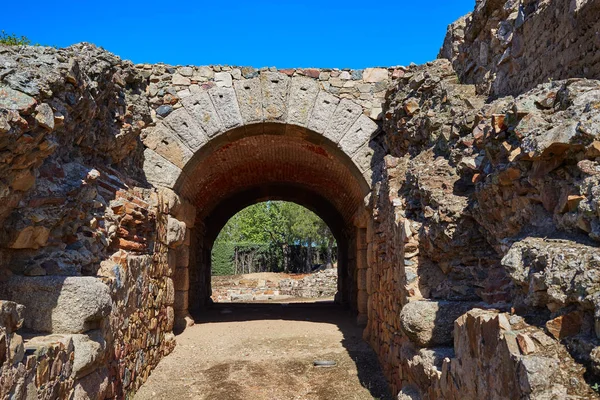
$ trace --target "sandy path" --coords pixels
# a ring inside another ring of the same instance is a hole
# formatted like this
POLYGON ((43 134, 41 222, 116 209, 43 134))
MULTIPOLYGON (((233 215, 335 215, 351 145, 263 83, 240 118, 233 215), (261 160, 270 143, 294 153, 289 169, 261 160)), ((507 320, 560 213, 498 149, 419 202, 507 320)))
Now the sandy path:
POLYGON ((218 305, 197 319, 198 323, 177 337, 178 344, 174 352, 163 360, 135 396, 135 400, 154 399, 268 400, 307 399, 339 400, 388 399, 387 388, 373 352, 361 338, 361 329, 356 327, 348 313, 336 306, 322 304, 285 306, 268 304, 242 305, 218 305), (330 368, 317 368, 313 366, 313 360, 335 360, 338 366, 330 368))

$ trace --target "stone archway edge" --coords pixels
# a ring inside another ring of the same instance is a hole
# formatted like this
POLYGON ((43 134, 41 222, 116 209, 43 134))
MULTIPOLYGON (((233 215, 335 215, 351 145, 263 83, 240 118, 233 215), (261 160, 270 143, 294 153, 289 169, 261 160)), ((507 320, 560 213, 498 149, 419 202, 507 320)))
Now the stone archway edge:
POLYGON ((389 68, 370 68, 363 71, 295 70, 246 72, 244 77, 239 69, 217 72, 208 67, 180 67, 176 72, 170 67, 171 75, 152 70, 150 89, 151 102, 155 107, 155 126, 146 129, 141 136, 146 147, 144 169, 149 182, 158 186, 174 188, 185 166, 195 153, 214 138, 234 128, 245 127, 259 133, 263 123, 284 124, 316 132, 337 145, 339 149, 349 157, 360 172, 366 176, 369 172, 374 151, 368 144, 371 137, 379 128, 377 122, 387 89, 393 78, 399 77, 399 69, 389 68), (168 101, 174 104, 160 104, 168 101), (337 72, 339 77, 332 77, 337 72))

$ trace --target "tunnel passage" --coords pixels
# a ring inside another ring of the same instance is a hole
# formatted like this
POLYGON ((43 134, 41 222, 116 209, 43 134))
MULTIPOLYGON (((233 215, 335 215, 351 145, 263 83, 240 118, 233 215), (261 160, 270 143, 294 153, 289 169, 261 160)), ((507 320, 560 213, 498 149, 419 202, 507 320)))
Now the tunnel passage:
MULTIPOLYGON (((145 129, 141 136, 144 147, 144 173, 150 185, 171 189, 188 203, 194 214, 186 213, 185 225, 180 228, 187 231, 185 244, 173 250, 175 298, 175 311, 178 320, 190 310, 204 307, 210 299, 210 256, 213 243, 219 231, 228 219, 247 205, 266 200, 284 200, 293 201, 312 210, 331 226, 340 247, 338 300, 358 311, 361 321, 365 323, 368 297, 366 290, 366 216, 364 200, 369 193, 372 176, 381 166, 381 147, 373 140, 379 130, 374 110, 391 78, 392 70, 381 70, 364 76, 361 95, 342 93, 314 78, 264 70, 252 77, 231 81, 227 80, 182 91, 180 108, 162 110, 154 125, 145 129)), ((176 230, 180 229, 174 221, 171 226, 176 230)))
POLYGON ((190 233, 189 260, 188 266, 189 284, 185 287, 176 287, 176 303, 191 310, 202 308, 210 301, 211 257, 212 246, 220 230, 231 217, 247 206, 266 200, 279 200, 292 201, 313 211, 327 223, 338 242, 339 256, 337 301, 357 310, 356 255, 356 230, 360 213, 363 208, 363 199, 370 189, 365 179, 349 158, 332 143, 316 133, 281 124, 263 124, 262 126, 244 127, 233 130, 213 140, 191 159, 174 189, 181 196, 192 203, 196 210, 196 220, 190 233))

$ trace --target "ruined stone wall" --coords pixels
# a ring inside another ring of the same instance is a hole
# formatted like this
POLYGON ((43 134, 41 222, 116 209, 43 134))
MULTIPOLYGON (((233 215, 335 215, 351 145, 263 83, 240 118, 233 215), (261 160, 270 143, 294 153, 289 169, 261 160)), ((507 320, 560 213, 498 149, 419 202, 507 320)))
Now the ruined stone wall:
POLYGON ((169 230, 170 212, 162 195, 146 183, 141 170, 140 130, 152 119, 145 98, 145 81, 136 73, 131 65, 104 51, 88 45, 80 45, 67 49, 0 47, 2 82, 0 86, 0 139, 3 157, 0 167, 2 189, 0 251, 0 297, 26 306, 20 312, 24 343, 11 330, 1 347, 26 349, 3 361, 3 381, 1 394, 22 398, 36 395, 48 398, 113 398, 133 391, 144 382, 153 366, 173 348, 174 297, 172 249, 184 242, 185 228, 174 231, 169 230))
POLYGON ((600 81, 577 79, 547 83, 517 97, 507 97, 487 103, 473 85, 460 84, 449 61, 439 60, 426 65, 407 68, 388 98, 384 125, 387 154, 382 181, 375 185, 370 204, 374 227, 369 231, 369 324, 364 334, 378 352, 387 377, 405 398, 536 398, 597 397, 587 385, 597 381, 597 306, 594 299, 599 284, 595 271, 599 257, 597 228, 599 224, 597 191, 599 187, 600 81), (549 370, 557 372, 553 379, 544 378, 549 370), (569 374, 558 375, 558 369, 569 374))
POLYGON ((478 0, 474 11, 450 26, 440 56, 451 60, 462 82, 477 85, 478 92, 496 97, 510 94, 517 95, 541 83, 573 77, 600 78, 600 0, 527 0, 523 1, 507 0, 478 0))

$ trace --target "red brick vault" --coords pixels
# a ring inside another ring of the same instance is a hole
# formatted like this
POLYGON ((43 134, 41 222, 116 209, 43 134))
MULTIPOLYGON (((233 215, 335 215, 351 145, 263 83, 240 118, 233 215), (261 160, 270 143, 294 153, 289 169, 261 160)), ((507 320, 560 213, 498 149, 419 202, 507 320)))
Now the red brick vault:
POLYGON ((228 72, 202 71, 215 80, 208 84, 197 84, 202 72, 183 69, 170 76, 171 88, 181 100, 180 108, 174 109, 168 105, 157 108, 156 125, 142 133, 145 150, 144 173, 151 184, 171 190, 187 204, 187 217, 181 219, 187 231, 185 243, 176 249, 175 306, 179 322, 189 310, 202 307, 210 298, 210 251, 217 234, 229 218, 248 205, 269 199, 294 201, 313 210, 329 224, 339 243, 340 257, 338 300, 358 311, 360 320, 366 321, 367 297, 364 279, 360 279, 360 270, 366 269, 366 245, 357 238, 365 238, 365 199, 369 194, 373 176, 380 167, 373 162, 373 155, 381 149, 374 139, 379 129, 378 120, 386 86, 390 81, 394 70, 372 69, 357 77, 345 71, 335 77, 317 70, 276 72, 263 71, 244 76, 228 72))

